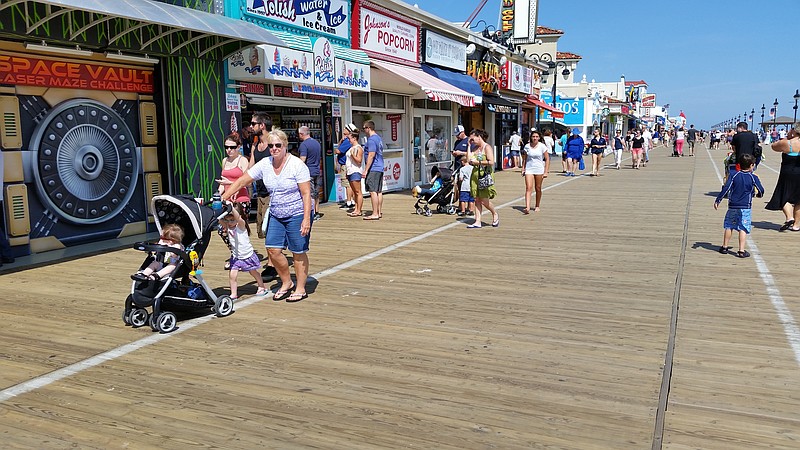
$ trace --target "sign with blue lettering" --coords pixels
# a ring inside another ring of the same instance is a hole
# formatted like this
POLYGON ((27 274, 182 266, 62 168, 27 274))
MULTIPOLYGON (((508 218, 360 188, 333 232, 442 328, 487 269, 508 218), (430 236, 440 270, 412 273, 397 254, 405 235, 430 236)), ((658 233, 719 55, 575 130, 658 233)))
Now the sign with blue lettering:
POLYGON ((287 25, 300 30, 305 34, 316 35, 324 35, 345 40, 349 45, 350 35, 349 17, 350 7, 349 0, 246 0, 245 14, 271 22, 275 22, 283 26, 287 25))
MULTIPOLYGON (((584 120, 584 103, 585 99, 577 98, 563 98, 556 96, 556 108, 564 113, 564 118, 558 121, 566 125, 582 125, 584 120)), ((552 95, 550 91, 541 90, 540 100, 552 106, 552 95)), ((553 121, 553 118, 549 111, 543 111, 541 122, 553 121)))

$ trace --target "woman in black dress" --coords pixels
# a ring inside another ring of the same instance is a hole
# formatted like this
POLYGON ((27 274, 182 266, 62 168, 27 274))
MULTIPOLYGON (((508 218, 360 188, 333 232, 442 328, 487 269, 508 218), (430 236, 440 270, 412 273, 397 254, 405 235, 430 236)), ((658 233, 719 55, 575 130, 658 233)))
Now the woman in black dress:
POLYGON ((785 218, 785 223, 781 226, 780 231, 800 231, 800 122, 797 122, 789 132, 786 139, 782 139, 772 144, 771 148, 775 151, 781 153, 781 167, 777 183, 771 199, 766 206, 766 210, 783 211, 785 218))

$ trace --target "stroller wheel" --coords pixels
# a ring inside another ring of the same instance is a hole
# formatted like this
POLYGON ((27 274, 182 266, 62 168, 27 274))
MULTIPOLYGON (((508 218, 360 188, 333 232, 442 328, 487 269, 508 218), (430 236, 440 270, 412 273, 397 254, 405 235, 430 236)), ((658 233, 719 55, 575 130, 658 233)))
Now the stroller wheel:
POLYGON ((440 205, 437 208, 437 212, 440 213, 445 213, 445 210, 444 206, 440 205))
POLYGON ((171 312, 161 312, 155 320, 155 324, 159 332, 164 333, 168 333, 175 330, 177 327, 177 319, 175 315, 171 312))
POLYGON ((454 215, 456 212, 456 207, 453 205, 449 205, 446 210, 446 213, 449 215, 454 215))
POLYGON ((416 210, 416 214, 421 215, 425 214, 424 213, 424 211, 421 207, 417 207, 416 210))
POLYGON ((428 217, 432 216, 432 211, 430 209, 426 209, 424 213, 425 216, 428 217))
POLYGON ((218 298, 217 299, 213 308, 212 309, 216 316, 220 317, 224 317, 230 315, 233 311, 234 303, 230 296, 225 295, 218 298))
POLYGON ((148 311, 142 308, 137 308, 130 311, 128 318, 128 322, 134 327, 140 327, 147 324, 149 316, 148 311))
POLYGON ((123 309, 122 319, 125 325, 127 326, 131 325, 130 318, 129 320, 129 315, 131 311, 127 309, 125 309, 124 311, 123 309))

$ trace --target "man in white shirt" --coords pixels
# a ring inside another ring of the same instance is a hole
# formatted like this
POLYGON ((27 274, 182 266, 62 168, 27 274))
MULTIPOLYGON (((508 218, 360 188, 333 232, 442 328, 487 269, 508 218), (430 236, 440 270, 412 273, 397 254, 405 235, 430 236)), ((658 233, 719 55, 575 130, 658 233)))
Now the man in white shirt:
POLYGON ((517 131, 513 131, 511 136, 507 144, 510 145, 510 155, 513 161, 513 167, 517 168, 521 170, 520 162, 521 138, 518 134, 517 131))
POLYGON ((653 144, 652 133, 646 127, 641 135, 644 139, 644 161, 643 166, 647 167, 646 166, 649 161, 649 150, 653 148, 653 144))

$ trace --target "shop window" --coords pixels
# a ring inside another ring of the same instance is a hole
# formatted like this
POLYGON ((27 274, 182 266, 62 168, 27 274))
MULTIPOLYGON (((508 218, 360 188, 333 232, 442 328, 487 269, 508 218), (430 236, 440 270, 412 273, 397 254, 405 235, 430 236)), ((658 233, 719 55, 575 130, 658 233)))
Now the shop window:
POLYGON ((426 115, 424 122, 424 134, 421 138, 422 146, 426 155, 428 163, 447 162, 451 161, 452 156, 450 152, 450 147, 452 147, 451 124, 451 118, 448 116, 440 116, 426 115))
POLYGON ((419 109, 425 109, 427 108, 426 101, 425 99, 415 99, 414 98, 413 103, 414 108, 419 109))
POLYGON ((370 106, 374 108, 386 108, 386 103, 385 94, 377 92, 370 92, 370 99, 371 103, 370 106))
POLYGON ((351 95, 352 106, 356 106, 369 107, 369 93, 365 92, 352 92, 351 95))
POLYGON ((388 109, 395 109, 399 110, 404 109, 404 97, 399 95, 387 94, 386 97, 386 104, 388 109))

